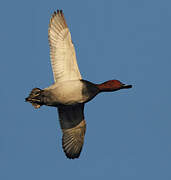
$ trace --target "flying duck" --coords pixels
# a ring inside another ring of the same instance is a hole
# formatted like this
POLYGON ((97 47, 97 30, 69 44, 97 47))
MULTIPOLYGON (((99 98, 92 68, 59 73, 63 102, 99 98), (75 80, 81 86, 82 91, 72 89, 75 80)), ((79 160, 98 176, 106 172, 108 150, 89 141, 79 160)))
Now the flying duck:
POLYGON ((100 84, 95 84, 89 81, 82 79, 77 63, 75 51, 74 46, 71 39, 71 35, 65 19, 62 10, 57 10, 52 16, 50 20, 48 32, 48 36, 50 48, 50 54, 54 80, 54 84, 46 88, 42 89, 38 88, 34 88, 29 95, 25 100, 31 103, 35 108, 39 108, 43 105, 56 107, 58 110, 60 125, 63 133, 62 140, 62 146, 65 153, 68 158, 73 159, 79 157, 84 143, 84 138, 86 130, 86 123, 84 117, 84 104, 91 100, 98 94, 102 92, 107 92, 118 91, 116 90, 131 88, 133 85, 126 85, 121 82, 117 80, 110 80, 100 84))

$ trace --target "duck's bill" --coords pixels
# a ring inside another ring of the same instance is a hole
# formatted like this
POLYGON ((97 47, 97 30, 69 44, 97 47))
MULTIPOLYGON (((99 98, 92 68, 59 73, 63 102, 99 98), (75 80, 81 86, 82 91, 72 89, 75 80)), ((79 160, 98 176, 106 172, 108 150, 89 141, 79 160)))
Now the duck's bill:
POLYGON ((125 89, 132 88, 132 85, 129 85, 123 84, 122 89, 125 89))

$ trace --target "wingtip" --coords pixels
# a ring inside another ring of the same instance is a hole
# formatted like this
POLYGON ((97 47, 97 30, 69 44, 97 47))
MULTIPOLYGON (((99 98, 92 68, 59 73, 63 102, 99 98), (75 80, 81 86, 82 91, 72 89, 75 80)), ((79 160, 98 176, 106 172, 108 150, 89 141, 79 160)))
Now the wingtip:
POLYGON ((63 12, 63 10, 57 9, 58 10, 54 11, 53 15, 62 14, 63 12))
POLYGON ((82 146, 80 147, 76 147, 78 144, 73 145, 70 139, 68 143, 68 140, 66 143, 65 140, 64 135, 63 137, 62 144, 63 150, 65 154, 68 159, 74 159, 79 158, 82 150, 82 146))
POLYGON ((63 148, 65 154, 68 159, 78 159, 80 156, 82 148, 81 149, 80 151, 76 153, 71 151, 69 152, 68 152, 63 148))
POLYGON ((57 14, 61 14, 62 15, 63 14, 63 10, 61 9, 57 9, 57 11, 54 11, 55 16, 57 14))

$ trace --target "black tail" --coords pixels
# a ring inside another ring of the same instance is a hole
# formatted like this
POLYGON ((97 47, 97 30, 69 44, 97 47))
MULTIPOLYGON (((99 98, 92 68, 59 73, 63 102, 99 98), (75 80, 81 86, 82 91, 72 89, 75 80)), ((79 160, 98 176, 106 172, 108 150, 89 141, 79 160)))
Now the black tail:
POLYGON ((36 88, 32 89, 32 90, 28 97, 26 98, 25 99, 26 102, 30 102, 37 110, 38 107, 39 109, 42 104, 43 106, 42 97, 42 92, 44 91, 38 88, 36 88))

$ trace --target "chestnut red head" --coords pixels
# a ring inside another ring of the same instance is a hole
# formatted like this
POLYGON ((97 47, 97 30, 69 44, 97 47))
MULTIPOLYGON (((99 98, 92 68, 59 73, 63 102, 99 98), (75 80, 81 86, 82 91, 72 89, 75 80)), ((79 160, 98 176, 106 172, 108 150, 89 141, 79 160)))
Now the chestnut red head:
POLYGON ((125 89, 132 88, 132 85, 126 85, 121 82, 118 80, 110 80, 108 81, 107 81, 101 84, 98 84, 97 87, 98 87, 100 91, 114 91, 122 89, 125 89))

